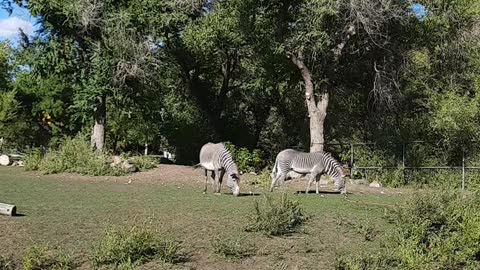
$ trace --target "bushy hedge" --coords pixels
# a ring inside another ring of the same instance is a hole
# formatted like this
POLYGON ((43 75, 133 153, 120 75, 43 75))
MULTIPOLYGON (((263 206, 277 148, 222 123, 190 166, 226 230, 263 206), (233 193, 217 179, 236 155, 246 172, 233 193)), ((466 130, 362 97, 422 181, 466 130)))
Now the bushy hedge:
POLYGON ((480 193, 469 194, 451 191, 431 192, 425 193, 419 193, 415 195, 392 213, 391 220, 394 225, 392 231, 388 232, 382 244, 384 246, 378 254, 368 254, 364 253, 343 255, 338 258, 336 268, 341 269, 468 269, 480 269, 480 193))
POLYGON ((39 164, 39 170, 49 173, 70 172, 96 176, 103 175, 119 175, 121 172, 110 166, 110 161, 107 154, 94 152, 87 140, 81 137, 77 137, 72 139, 68 138, 64 141, 58 149, 48 151, 39 164))

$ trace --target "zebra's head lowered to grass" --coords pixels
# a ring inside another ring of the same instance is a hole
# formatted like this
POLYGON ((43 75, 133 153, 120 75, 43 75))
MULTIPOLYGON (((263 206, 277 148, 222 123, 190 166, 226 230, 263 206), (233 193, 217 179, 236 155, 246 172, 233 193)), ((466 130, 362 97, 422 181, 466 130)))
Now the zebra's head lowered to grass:
POLYGON ((239 187, 240 181, 239 175, 238 173, 230 172, 226 172, 228 173, 227 182, 227 186, 231 189, 234 196, 238 196, 240 193, 240 185, 239 187))

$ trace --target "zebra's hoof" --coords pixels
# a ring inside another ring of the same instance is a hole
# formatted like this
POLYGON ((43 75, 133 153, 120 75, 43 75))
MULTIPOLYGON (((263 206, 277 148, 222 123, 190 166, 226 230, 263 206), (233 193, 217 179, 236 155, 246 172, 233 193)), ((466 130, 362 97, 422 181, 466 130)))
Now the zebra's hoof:
POLYGON ((222 194, 220 193, 214 193, 214 195, 220 196, 222 194))
POLYGON ((206 194, 206 191, 203 191, 202 194, 206 194))

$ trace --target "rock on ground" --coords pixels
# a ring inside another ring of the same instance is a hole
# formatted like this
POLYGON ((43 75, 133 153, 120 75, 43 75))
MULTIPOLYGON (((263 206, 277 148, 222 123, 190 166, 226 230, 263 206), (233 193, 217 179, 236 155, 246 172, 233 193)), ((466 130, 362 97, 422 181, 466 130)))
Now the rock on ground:
POLYGON ((381 183, 377 181, 374 181, 370 183, 369 186, 370 187, 374 188, 378 188, 382 187, 382 184, 381 183))

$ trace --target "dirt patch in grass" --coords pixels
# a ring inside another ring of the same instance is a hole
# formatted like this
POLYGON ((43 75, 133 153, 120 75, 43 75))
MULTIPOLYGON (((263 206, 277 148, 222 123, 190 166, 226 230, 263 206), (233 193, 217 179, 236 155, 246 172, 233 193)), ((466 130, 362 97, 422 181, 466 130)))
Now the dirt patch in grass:
MULTIPOLYGON (((121 183, 126 184, 147 183, 163 185, 168 184, 175 184, 179 187, 192 186, 203 187, 205 182, 204 170, 200 168, 196 169, 190 166, 160 164, 155 168, 151 170, 123 176, 106 176, 94 177, 68 173, 64 173, 52 175, 43 175, 37 172, 24 172, 30 177, 54 179, 65 181, 107 182, 121 183)), ((353 185, 346 179, 347 193, 364 194, 401 195, 412 192, 412 189, 388 188, 373 188, 363 185, 353 185)), ((304 193, 307 183, 307 178, 300 178, 286 181, 286 190, 293 193, 304 193)), ((247 183, 254 183, 255 175, 249 173, 241 175, 241 193, 248 194, 261 191, 257 188, 247 183)), ((319 188, 322 195, 335 193, 333 183, 319 188)), ((208 189, 211 190, 211 183, 209 178, 208 189)), ((224 192, 229 192, 223 184, 224 192)), ((310 194, 315 194, 311 189, 310 194)))

